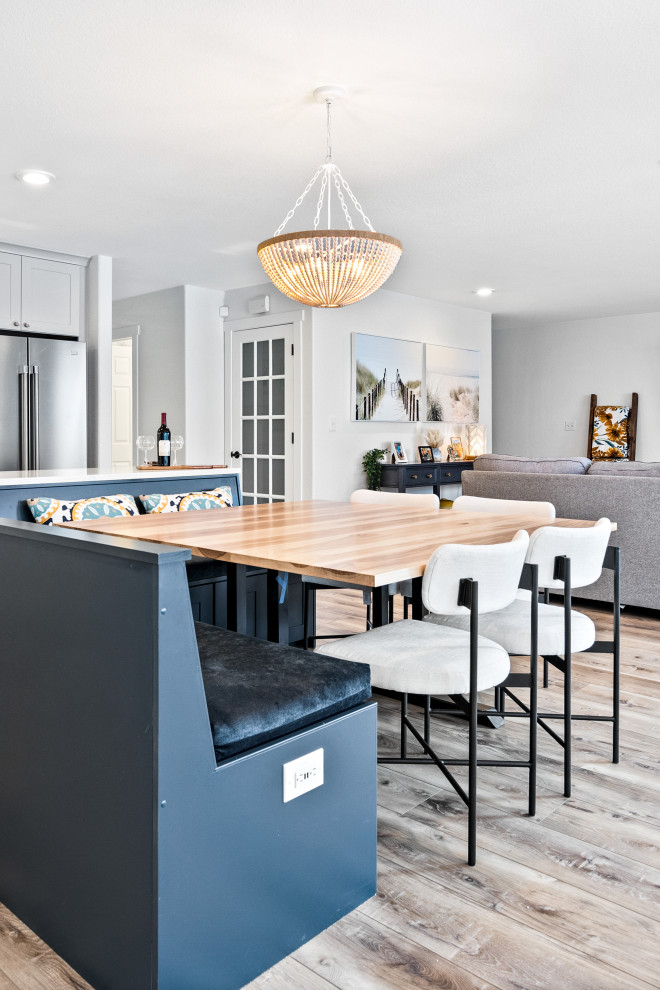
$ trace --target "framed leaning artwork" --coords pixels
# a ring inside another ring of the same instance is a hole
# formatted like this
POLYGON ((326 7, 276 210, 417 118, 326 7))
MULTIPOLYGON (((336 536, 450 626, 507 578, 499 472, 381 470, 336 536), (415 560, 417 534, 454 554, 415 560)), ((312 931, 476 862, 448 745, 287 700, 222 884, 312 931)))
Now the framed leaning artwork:
POLYGON ((587 456, 594 460, 625 460, 634 461, 636 453, 636 437, 638 402, 638 393, 633 393, 630 406, 599 405, 596 394, 591 395, 589 419, 589 443, 587 456))

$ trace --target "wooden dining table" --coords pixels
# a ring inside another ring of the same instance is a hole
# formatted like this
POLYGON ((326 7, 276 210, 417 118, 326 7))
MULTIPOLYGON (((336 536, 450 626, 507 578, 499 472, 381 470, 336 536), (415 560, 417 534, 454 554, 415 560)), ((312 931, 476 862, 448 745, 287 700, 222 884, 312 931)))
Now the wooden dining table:
POLYGON ((315 500, 239 506, 228 508, 122 517, 105 517, 61 525, 113 536, 137 539, 191 549, 193 556, 221 560, 227 564, 228 628, 245 632, 246 622, 246 569, 249 565, 267 569, 268 636, 271 640, 288 643, 288 624, 284 590, 287 574, 300 574, 364 587, 372 591, 374 625, 387 622, 388 585, 412 579, 413 593, 412 618, 422 618, 421 584, 425 566, 436 547, 448 544, 491 544, 509 541, 520 528, 531 532, 543 524, 564 527, 590 527, 594 521, 570 519, 543 520, 525 513, 507 515, 410 507, 393 510, 391 506, 315 500))

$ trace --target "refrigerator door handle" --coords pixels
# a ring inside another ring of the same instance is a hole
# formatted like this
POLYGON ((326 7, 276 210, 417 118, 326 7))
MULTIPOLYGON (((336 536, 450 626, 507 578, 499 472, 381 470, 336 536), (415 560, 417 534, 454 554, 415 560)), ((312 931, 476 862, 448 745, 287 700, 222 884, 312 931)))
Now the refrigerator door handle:
POLYGON ((30 377, 30 412, 31 434, 31 469, 35 470, 39 470, 39 366, 32 366, 30 377))
POLYGON ((20 419, 20 470, 29 470, 29 399, 28 386, 29 366, 21 366, 19 370, 19 397, 20 419))

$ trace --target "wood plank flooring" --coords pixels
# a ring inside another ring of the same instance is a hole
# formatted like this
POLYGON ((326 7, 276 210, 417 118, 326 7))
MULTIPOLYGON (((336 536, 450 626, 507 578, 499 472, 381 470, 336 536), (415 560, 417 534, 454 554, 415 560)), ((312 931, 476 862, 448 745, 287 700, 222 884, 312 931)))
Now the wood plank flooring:
MULTIPOLYGON (((572 798, 562 798, 561 750, 540 732, 538 816, 526 818, 526 774, 515 769, 481 769, 477 866, 466 867, 466 811, 436 769, 424 766, 379 767, 379 894, 250 984, 248 990, 495 990, 643 990, 660 986, 657 945, 660 930, 660 748, 656 713, 660 704, 660 617, 623 612, 623 712, 621 764, 611 765, 611 728, 601 723, 577 723, 574 727, 574 781, 572 798)), ((0 907, 0 990, 91 990, 80 978, 9 912, 0 907)), ((609 710, 609 658, 585 654, 574 662, 575 710, 601 714, 609 710)), ((360 631, 365 621, 360 592, 331 591, 318 594, 319 632, 360 631)), ((510 719, 501 730, 480 729, 481 756, 526 751, 526 723, 510 719)), ((433 729, 445 755, 464 755, 465 724, 436 718, 433 729)), ((380 750, 396 749, 398 729, 396 704, 379 698, 380 750)), ((551 668, 550 688, 540 691, 543 708, 559 707, 561 679, 551 668)), ((606 614, 592 610, 601 638, 608 638, 606 614)))

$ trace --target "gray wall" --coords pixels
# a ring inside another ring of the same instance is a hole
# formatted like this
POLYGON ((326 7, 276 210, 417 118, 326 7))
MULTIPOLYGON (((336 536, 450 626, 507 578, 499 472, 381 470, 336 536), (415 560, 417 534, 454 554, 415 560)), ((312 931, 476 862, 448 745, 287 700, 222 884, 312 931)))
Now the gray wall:
POLYGON ((660 312, 493 330, 493 451, 528 456, 586 456, 590 396, 593 391, 601 404, 628 404, 633 390, 639 393, 637 460, 660 461, 660 436, 655 423, 658 407, 658 383, 660 379, 660 312), (575 422, 575 432, 565 430, 565 421, 575 422))

